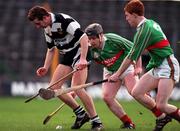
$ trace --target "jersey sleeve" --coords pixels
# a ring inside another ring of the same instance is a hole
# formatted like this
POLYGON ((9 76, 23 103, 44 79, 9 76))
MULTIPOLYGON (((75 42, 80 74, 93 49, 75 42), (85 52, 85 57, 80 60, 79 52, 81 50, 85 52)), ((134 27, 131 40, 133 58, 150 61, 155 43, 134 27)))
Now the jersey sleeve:
POLYGON ((132 42, 116 34, 112 33, 106 33, 105 35, 108 40, 112 42, 111 45, 112 45, 118 50, 119 49, 120 50, 124 50, 129 52, 133 44, 132 42))
POLYGON ((150 27, 146 25, 148 24, 144 23, 140 28, 135 35, 134 40, 134 44, 130 51, 128 55, 128 58, 134 61, 137 61, 139 57, 140 57, 142 53, 145 49, 146 47, 147 49, 148 43, 151 35, 151 31, 152 32, 150 27))
POLYGON ((51 49, 55 46, 52 39, 49 35, 49 33, 48 35, 45 31, 44 33, 45 37, 46 44, 47 42, 47 46, 50 50, 51 49))
POLYGON ((62 29, 63 30, 71 35, 75 37, 75 39, 79 39, 78 40, 82 37, 84 33, 81 29, 81 27, 79 23, 71 17, 69 15, 63 14, 61 12, 62 18, 61 19, 62 27, 61 25, 62 29))
POLYGON ((83 36, 84 32, 80 29, 80 26, 78 22, 74 21, 72 22, 68 25, 68 26, 66 31, 70 34, 74 36, 75 38, 79 39, 83 36))

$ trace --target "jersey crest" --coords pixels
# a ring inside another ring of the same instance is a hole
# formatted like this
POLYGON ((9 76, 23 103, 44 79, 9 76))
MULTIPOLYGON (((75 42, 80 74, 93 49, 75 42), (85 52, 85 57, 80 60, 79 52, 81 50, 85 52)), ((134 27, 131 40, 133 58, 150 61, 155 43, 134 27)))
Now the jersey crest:
POLYGON ((96 59, 98 59, 100 55, 99 53, 95 52, 94 51, 93 57, 96 59))
MULTIPOLYGON (((113 65, 120 57, 123 53, 125 51, 122 50, 119 52, 114 56, 110 58, 105 59, 101 61, 100 61, 96 59, 94 60, 98 63, 104 65, 107 67, 109 67, 113 65)), ((100 56, 99 55, 99 57, 100 57, 100 56)))
POLYGON ((63 32, 61 28, 57 28, 57 34, 58 32, 61 36, 63 33, 63 32))

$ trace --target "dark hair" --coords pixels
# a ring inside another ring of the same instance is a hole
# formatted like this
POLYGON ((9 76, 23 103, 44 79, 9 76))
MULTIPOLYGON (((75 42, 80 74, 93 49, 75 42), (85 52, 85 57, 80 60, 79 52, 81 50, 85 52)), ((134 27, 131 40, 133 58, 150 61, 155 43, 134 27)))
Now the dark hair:
POLYGON ((143 16, 144 14, 144 7, 143 3, 139 0, 132 0, 126 4, 124 10, 125 11, 126 11, 131 14, 135 13, 136 14, 140 16, 143 16))
POLYGON ((86 32, 87 36, 97 36, 102 33, 103 33, 103 29, 101 25, 97 23, 92 23, 94 24, 90 24, 85 30, 85 34, 86 32))
POLYGON ((43 20, 44 15, 45 16, 49 16, 49 15, 48 11, 44 8, 40 6, 35 6, 31 8, 28 13, 28 16, 27 16, 30 21, 33 21, 34 19, 43 20))

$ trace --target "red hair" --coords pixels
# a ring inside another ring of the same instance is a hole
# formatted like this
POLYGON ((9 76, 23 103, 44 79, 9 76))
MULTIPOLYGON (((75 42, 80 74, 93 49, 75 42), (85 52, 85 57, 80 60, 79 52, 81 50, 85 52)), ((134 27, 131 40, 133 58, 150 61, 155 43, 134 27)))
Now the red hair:
POLYGON ((143 16, 144 14, 144 7, 143 3, 139 0, 132 0, 128 2, 125 6, 124 11, 125 11, 131 14, 135 13, 136 14, 140 16, 143 16))

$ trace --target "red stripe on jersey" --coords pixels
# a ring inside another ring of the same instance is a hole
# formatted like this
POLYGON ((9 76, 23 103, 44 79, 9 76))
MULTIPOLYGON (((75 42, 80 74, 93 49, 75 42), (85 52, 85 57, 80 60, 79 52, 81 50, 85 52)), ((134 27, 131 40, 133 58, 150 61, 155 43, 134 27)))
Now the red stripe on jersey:
POLYGON ((162 40, 158 42, 151 46, 147 47, 147 50, 151 50, 155 48, 162 48, 168 46, 170 44, 168 40, 162 40))
POLYGON ((101 64, 106 66, 107 67, 108 67, 114 64, 120 57, 123 53, 124 52, 122 49, 121 51, 117 53, 114 57, 101 61, 94 60, 99 64, 101 64))

